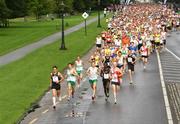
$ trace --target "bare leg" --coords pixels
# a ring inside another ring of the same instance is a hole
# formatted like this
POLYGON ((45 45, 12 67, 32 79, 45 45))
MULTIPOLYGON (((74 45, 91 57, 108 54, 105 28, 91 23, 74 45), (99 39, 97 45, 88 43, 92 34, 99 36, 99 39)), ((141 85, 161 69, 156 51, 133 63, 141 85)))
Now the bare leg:
POLYGON ((57 96, 59 99, 59 101, 63 100, 61 98, 60 90, 57 90, 57 96))
POLYGON ((112 88, 114 97, 115 105, 117 101, 116 95, 117 93, 117 88, 115 84, 112 84, 112 88))
POLYGON ((72 88, 70 83, 68 83, 68 99, 69 101, 72 94, 72 88))
POLYGON ((93 85, 93 97, 95 97, 96 91, 96 81, 93 85))
POLYGON ((130 83, 131 85, 133 81, 132 80, 132 72, 129 68, 129 77, 130 83))
POLYGON ((52 89, 52 93, 53 97, 52 96, 53 106, 55 110, 56 102, 56 95, 57 97, 56 89, 52 89))

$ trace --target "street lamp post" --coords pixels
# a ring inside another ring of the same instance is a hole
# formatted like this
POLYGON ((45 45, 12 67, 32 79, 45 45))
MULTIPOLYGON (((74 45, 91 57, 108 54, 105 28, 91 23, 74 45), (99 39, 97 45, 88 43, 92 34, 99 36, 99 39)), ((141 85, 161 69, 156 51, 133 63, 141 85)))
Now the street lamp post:
POLYGON ((100 0, 98 0, 98 23, 97 27, 101 27, 100 20, 100 0))
POLYGON ((65 44, 64 33, 64 7, 65 5, 63 1, 62 0, 61 6, 62 10, 61 8, 61 14, 62 24, 62 28, 61 26, 62 32, 61 30, 62 34, 62 40, 60 48, 60 50, 66 50, 65 44))

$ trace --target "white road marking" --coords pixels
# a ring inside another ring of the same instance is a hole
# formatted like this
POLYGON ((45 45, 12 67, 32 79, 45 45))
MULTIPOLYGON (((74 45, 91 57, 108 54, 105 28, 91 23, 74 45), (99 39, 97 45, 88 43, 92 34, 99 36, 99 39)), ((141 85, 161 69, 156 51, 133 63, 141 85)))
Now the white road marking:
POLYGON ((168 124, 173 124, 172 115, 169 103, 169 98, 168 100, 167 91, 165 85, 163 74, 161 63, 160 57, 158 52, 156 50, 158 62, 159 68, 160 77, 162 89, 163 93, 164 99, 166 110, 168 122, 168 124))
POLYGON ((50 109, 47 109, 41 113, 44 114, 48 112, 49 110, 50 109))
POLYGON ((170 50, 166 48, 166 50, 170 53, 176 58, 180 61, 180 57, 179 57, 170 50))
POLYGON ((35 123, 38 119, 39 118, 36 118, 32 120, 29 124, 31 124, 35 123))
MULTIPOLYGON (((38 119, 39 118, 36 118, 32 120, 29 124, 31 124, 35 123, 38 119)), ((44 114, 48 112, 50 110, 48 109, 45 110, 41 113, 44 114)), ((62 100, 66 98, 68 96, 66 95, 65 95, 61 97, 62 99, 62 100)), ((88 79, 85 78, 81 81, 84 82, 88 79)), ((60 103, 58 100, 56 103, 56 105, 60 103)), ((80 88, 83 84, 82 82, 80 85, 80 88)), ((46 92, 49 94, 50 92, 51 91, 46 92)))

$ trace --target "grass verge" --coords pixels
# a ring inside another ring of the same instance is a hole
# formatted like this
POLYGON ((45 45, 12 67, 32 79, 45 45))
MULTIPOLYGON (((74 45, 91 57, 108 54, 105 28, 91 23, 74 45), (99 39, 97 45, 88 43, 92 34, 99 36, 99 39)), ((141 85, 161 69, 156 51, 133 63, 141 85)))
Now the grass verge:
POLYGON ((89 49, 91 48, 95 41, 95 37, 102 31, 106 24, 104 18, 102 21, 102 28, 97 28, 97 22, 91 24, 87 27, 87 31, 88 35, 86 37, 84 34, 84 28, 81 29, 73 33, 66 36, 66 47, 69 48, 65 51, 60 51, 59 49, 60 41, 56 41, 55 43, 51 44, 39 49, 28 55, 22 59, 7 65, 0 68, 0 106, 0 124, 9 124, 16 123, 19 117, 29 108, 31 104, 39 98, 49 85, 49 73, 50 75, 52 65, 57 65, 59 68, 59 70, 63 70, 66 66, 68 62, 73 62, 78 55, 81 56, 88 52, 89 49))
MULTIPOLYGON (((61 24, 61 20, 60 19, 56 19, 52 21, 39 21, 41 22, 35 21, 31 21, 25 22, 21 21, 11 20, 9 28, 2 28, 0 31, 0 56, 12 51, 18 48, 20 48, 26 45, 37 41, 54 33, 60 31, 61 24)), ((65 29, 67 29, 76 25, 83 21, 81 14, 80 14, 72 16, 66 17, 65 18, 65 29)), ((98 15, 96 13, 92 13, 90 17, 87 19, 90 19, 98 15)))

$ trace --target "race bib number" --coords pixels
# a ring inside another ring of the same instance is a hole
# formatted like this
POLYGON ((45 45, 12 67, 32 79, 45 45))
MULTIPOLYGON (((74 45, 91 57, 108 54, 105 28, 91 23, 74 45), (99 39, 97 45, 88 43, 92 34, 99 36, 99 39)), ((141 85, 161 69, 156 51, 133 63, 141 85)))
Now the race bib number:
POLYGON ((71 76, 70 79, 70 81, 76 82, 76 77, 75 76, 71 76))
POLYGON ((114 82, 118 82, 118 78, 117 75, 113 75, 112 78, 113 83, 114 82))
POLYGON ((54 82, 58 82, 59 81, 58 76, 54 76, 52 77, 53 81, 54 82))
POLYGON ((109 79, 109 74, 104 74, 104 79, 109 79))
POLYGON ((132 62, 132 58, 128 57, 128 62, 132 62))
POLYGON ((77 67, 76 70, 78 71, 82 71, 83 70, 82 67, 77 67))

